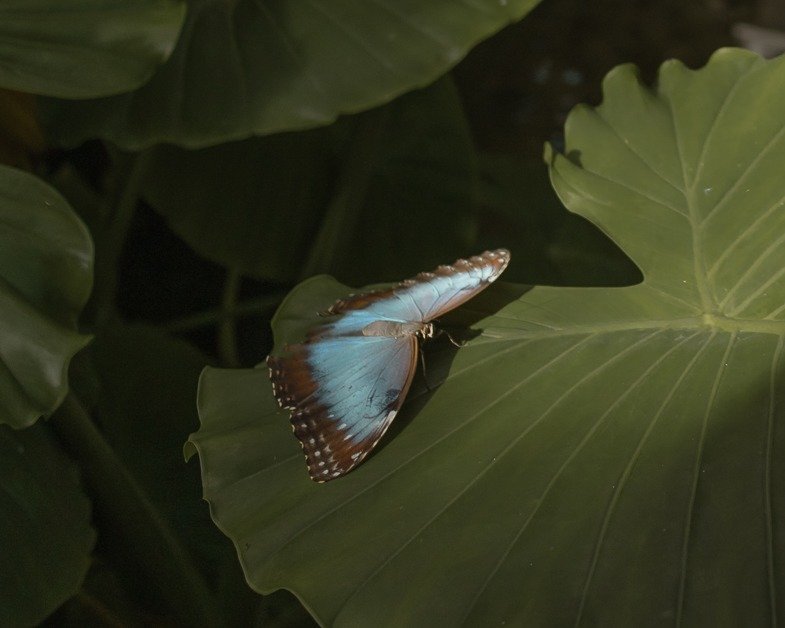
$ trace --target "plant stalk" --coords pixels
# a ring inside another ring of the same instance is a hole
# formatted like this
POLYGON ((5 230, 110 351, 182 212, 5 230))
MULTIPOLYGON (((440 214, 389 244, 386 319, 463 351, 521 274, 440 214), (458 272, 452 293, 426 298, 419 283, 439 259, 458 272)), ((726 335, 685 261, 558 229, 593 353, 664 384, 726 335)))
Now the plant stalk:
MULTIPOLYGON (((220 358, 224 366, 237 369, 240 365, 234 317, 223 315, 218 330, 218 345, 220 358)), ((225 313, 233 309, 236 305, 242 280, 242 274, 237 269, 228 269, 225 282, 221 306, 221 311, 225 313)))
POLYGON ((342 251, 350 250, 356 235, 356 227, 361 217, 367 192, 377 165, 377 159, 387 127, 389 112, 388 105, 357 115, 358 123, 337 185, 336 192, 326 210, 318 233, 300 274, 300 280, 305 279, 313 275, 332 271, 342 251))
POLYGON ((170 333, 179 333, 218 324, 227 318, 235 319, 255 315, 261 315, 266 311, 277 306, 286 296, 287 292, 277 292, 232 305, 228 307, 200 312, 177 319, 163 325, 163 329, 170 333))
POLYGON ((85 483, 97 511, 113 525, 127 542, 144 571, 155 584, 163 598, 184 624, 196 626, 224 626, 223 616, 211 591, 201 576, 197 567, 168 524, 103 437, 84 408, 73 393, 69 393, 62 405, 52 417, 50 422, 67 451, 80 465, 85 483))
POLYGON ((108 321, 116 317, 116 299, 118 268, 124 245, 133 217, 139 197, 139 188, 151 158, 151 152, 147 151, 134 155, 119 154, 114 176, 105 198, 105 206, 102 214, 105 224, 96 236, 95 249, 95 279, 93 293, 88 309, 92 314, 92 319, 97 327, 103 326, 108 321))

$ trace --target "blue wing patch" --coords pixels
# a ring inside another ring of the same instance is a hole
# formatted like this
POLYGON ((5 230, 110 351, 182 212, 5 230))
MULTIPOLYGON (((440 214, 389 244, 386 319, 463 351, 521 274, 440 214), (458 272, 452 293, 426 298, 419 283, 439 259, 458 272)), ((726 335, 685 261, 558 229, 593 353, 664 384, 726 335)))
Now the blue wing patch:
POLYGON ((345 336, 325 339, 317 343, 297 345, 286 358, 268 357, 275 393, 282 405, 292 411, 291 420, 294 432, 303 447, 311 478, 317 481, 326 481, 347 473, 364 459, 382 436, 402 405, 415 371, 417 352, 416 336, 397 338, 381 337, 345 336))

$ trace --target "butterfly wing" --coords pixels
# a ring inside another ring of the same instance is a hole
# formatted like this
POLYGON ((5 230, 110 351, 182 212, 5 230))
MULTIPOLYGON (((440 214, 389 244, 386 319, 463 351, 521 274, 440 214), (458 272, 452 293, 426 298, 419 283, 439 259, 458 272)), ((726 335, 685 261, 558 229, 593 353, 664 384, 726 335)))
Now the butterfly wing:
POLYGON ((432 272, 424 272, 389 289, 352 296, 333 305, 327 313, 332 314, 346 313, 343 320, 337 327, 356 325, 360 319, 423 322, 428 322, 459 306, 483 290, 500 276, 509 263, 510 255, 506 249, 498 249, 465 259, 460 259, 450 265, 440 266, 432 272))
POLYGON ((489 285, 503 272, 509 261, 509 252, 502 248, 437 268, 433 273, 422 273, 389 289, 355 295, 338 301, 325 313, 331 319, 309 330, 305 343, 289 346, 283 357, 267 357, 274 393, 280 405, 290 410, 293 429, 303 448, 312 479, 321 482, 333 479, 350 471, 365 458, 385 432, 402 405, 416 368, 417 338, 413 331, 399 337, 362 334, 367 325, 381 321, 424 324, 470 299, 489 285))
POLYGON ((293 429, 303 448, 311 478, 319 482, 331 480, 350 471, 365 458, 385 432, 402 405, 416 368, 417 340, 415 336, 397 337, 326 336, 316 341, 290 346, 286 356, 267 358, 274 392, 281 406, 290 409, 293 429))

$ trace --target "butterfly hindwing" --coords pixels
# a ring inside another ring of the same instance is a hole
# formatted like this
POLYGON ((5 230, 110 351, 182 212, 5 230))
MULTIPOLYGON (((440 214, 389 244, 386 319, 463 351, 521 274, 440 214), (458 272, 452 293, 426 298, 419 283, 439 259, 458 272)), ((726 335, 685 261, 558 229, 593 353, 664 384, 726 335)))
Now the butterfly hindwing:
POLYGON ((413 336, 398 338, 383 337, 341 336, 289 347, 288 356, 267 358, 275 393, 281 405, 290 409, 293 429, 303 448, 311 477, 317 481, 331 480, 348 472, 363 460, 382 436, 400 408, 414 374, 417 354, 417 339, 413 336))

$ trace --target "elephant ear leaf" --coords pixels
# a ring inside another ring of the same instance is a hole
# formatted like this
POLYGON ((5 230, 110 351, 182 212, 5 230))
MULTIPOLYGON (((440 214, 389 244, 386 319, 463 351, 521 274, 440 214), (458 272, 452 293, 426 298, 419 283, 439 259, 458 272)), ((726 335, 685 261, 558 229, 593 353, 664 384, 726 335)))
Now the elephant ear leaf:
POLYGON ((67 369, 71 358, 90 338, 77 332, 77 318, 90 293, 92 285, 93 245, 86 228, 64 199, 44 182, 29 174, 12 168, 0 166, 0 422, 18 428, 29 426, 41 416, 50 414, 59 406, 67 392, 67 369))
POLYGON ((46 109, 50 135, 69 146, 97 136, 133 151, 163 142, 196 148, 254 136, 319 127, 335 121, 340 114, 355 113, 379 106, 409 91, 430 84, 454 66, 474 45, 527 14, 540 0, 473 0, 467 3, 450 0, 400 0, 396 2, 345 1, 338 4, 331 0, 264 2, 257 0, 192 0, 175 49, 151 80, 132 93, 80 102, 50 101, 46 109))
MULTIPOLYGON (((567 121, 565 155, 545 151, 553 184, 564 204, 605 231, 642 269, 643 283, 623 288, 518 288, 497 284, 456 312, 481 333, 455 353, 440 343, 426 349, 430 392, 416 382, 390 436, 371 459, 342 479, 323 486, 311 482, 284 412, 276 412, 265 370, 205 370, 199 391, 200 428, 189 445, 200 453, 205 494, 217 524, 234 541, 249 582, 261 592, 284 587, 295 592, 322 623, 340 625, 649 625, 655 619, 678 625, 768 625, 784 613, 785 553, 785 277, 785 111, 785 59, 767 61, 742 50, 718 51, 704 68, 694 72, 673 61, 663 65, 654 91, 641 85, 632 66, 617 67, 605 79, 603 104, 574 110, 567 121)), ((277 344, 298 340, 314 314, 346 289, 323 277, 298 285, 273 320, 277 344)))
POLYGON ((91 554, 95 541, 95 532, 91 526, 91 505, 81 486, 77 467, 63 452, 57 441, 44 424, 38 424, 26 430, 15 430, 0 424, 0 554, 4 558, 0 563, 0 626, 32 626, 40 623, 59 606, 78 591, 91 563, 91 554))
POLYGON ((182 0, 70 0, 67 4, 56 0, 7 0, 0 5, 0 86, 7 89, 63 98, 92 98, 117 94, 137 88, 147 81, 173 50, 185 17, 186 5, 182 0))

